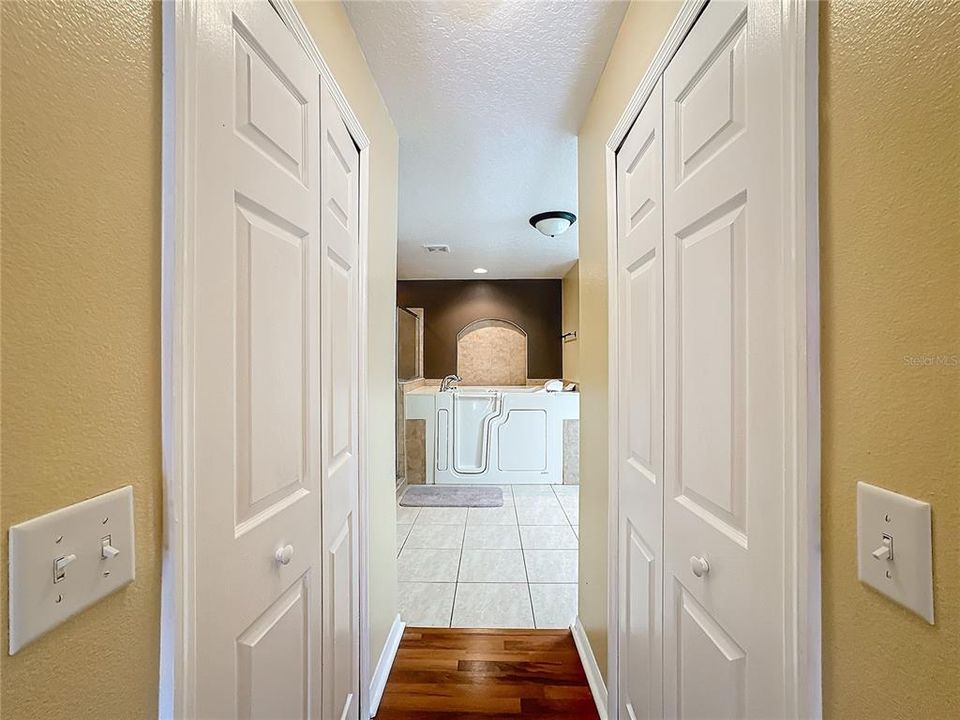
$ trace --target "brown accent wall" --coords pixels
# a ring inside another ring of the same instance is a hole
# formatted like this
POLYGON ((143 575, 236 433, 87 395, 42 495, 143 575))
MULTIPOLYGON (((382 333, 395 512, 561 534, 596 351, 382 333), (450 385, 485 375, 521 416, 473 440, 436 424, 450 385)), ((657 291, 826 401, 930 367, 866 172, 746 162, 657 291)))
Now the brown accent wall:
POLYGON ((457 371, 457 334, 469 323, 484 319, 500 319, 515 323, 527 333, 528 347, 528 376, 532 378, 562 378, 562 307, 561 280, 445 280, 399 281, 397 285, 397 305, 424 308, 424 377, 438 379, 457 371))

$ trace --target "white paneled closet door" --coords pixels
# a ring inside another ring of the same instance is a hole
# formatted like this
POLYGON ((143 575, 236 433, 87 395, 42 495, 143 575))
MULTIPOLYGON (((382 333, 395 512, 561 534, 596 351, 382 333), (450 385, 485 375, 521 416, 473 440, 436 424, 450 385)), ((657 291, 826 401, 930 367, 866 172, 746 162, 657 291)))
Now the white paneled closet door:
POLYGON ((664 539, 664 714, 672 718, 780 718, 786 716, 784 565, 785 382, 784 361, 784 235, 780 223, 782 54, 780 40, 780 8, 776 2, 710 2, 664 73, 664 344, 665 476, 664 539))
POLYGON ((189 702, 198 718, 320 718, 320 404, 320 269, 319 174, 320 104, 317 70, 272 7, 263 1, 198 3, 196 141, 195 243, 188 316, 194 351, 183 370, 195 391, 187 429, 193 433, 191 472, 195 489, 195 577, 190 579, 184 612, 193 615, 196 633, 189 639, 196 684, 189 702))
POLYGON ((617 154, 619 334, 619 402, 618 406, 619 538, 619 716, 626 719, 662 718, 662 626, 663 380, 663 248, 662 89, 659 81, 617 154))
POLYGON ((323 570, 322 598, 323 626, 323 718, 346 720, 359 717, 359 585, 358 544, 359 460, 358 456, 359 358, 359 153, 327 87, 321 89, 320 145, 322 293, 322 337, 323 439, 322 486, 323 570))

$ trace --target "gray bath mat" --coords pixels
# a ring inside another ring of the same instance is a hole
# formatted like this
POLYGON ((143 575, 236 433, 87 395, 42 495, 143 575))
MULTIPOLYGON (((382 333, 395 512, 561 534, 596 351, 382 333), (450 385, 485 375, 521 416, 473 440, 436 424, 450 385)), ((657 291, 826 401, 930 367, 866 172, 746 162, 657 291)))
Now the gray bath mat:
POLYGON ((410 507, 503 507, 503 493, 501 488, 493 486, 487 487, 444 485, 414 485, 407 488, 400 501, 400 505, 410 507))

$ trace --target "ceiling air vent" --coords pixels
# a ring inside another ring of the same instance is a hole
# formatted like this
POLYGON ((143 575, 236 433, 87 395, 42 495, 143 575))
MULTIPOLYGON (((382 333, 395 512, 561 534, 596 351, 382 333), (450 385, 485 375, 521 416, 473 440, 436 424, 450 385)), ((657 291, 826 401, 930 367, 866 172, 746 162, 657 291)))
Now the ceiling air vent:
POLYGON ((443 253, 445 254, 450 252, 450 248, 449 245, 441 245, 423 245, 424 249, 430 254, 439 253, 443 253))

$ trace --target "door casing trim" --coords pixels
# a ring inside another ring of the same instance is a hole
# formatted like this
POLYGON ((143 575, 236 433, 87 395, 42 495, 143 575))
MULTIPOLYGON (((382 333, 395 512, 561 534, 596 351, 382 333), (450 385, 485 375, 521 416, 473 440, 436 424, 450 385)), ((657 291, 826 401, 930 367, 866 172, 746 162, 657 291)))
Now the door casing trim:
MULTIPOLYGON (((793 252, 784 258, 786 323, 784 357, 787 376, 792 381, 785 444, 788 451, 784 511, 785 542, 783 563, 787 593, 784 623, 788 685, 785 693, 792 717, 822 718, 821 631, 820 474, 820 403, 818 137, 818 14, 816 4, 805 0, 779 0, 785 81, 782 98, 785 171, 782 179, 781 220, 787 242, 793 252)), ((662 74, 709 0, 686 0, 613 129, 604 147, 608 298, 608 592, 607 615, 608 667, 607 674, 608 716, 615 719, 619 703, 618 666, 619 622, 619 543, 618 402, 619 294, 617 264, 616 154, 662 74)))
MULTIPOLYGON (((162 4, 162 221, 161 338, 162 434, 164 513, 162 575, 159 710, 160 718, 196 717, 194 628, 190 610, 194 603, 196 515, 193 491, 194 478, 189 466, 193 430, 189 411, 194 395, 191 384, 194 342, 190 334, 193 310, 190 296, 195 220, 196 66, 197 4, 203 0, 173 0, 162 4)), ((367 367, 368 327, 368 275, 370 139, 330 69, 292 0, 270 0, 272 6, 317 68, 319 81, 327 87, 360 153, 359 283, 358 292, 359 351, 358 446, 359 497, 358 508, 359 600, 360 717, 370 717, 369 603, 369 491, 367 455, 369 386, 367 367)))

